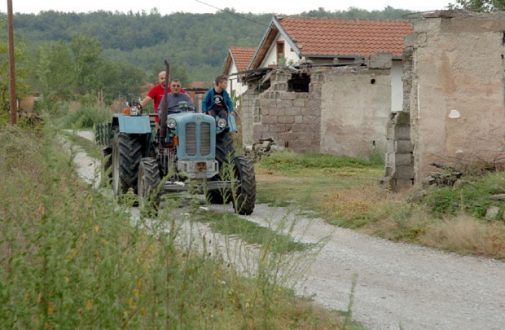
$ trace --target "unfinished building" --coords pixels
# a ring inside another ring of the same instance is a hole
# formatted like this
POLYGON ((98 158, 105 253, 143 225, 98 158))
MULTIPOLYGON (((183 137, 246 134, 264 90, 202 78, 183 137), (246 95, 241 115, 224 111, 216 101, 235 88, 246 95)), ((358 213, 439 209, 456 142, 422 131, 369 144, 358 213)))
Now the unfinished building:
POLYGON ((375 154, 384 153, 386 145, 385 129, 391 110, 391 56, 384 54, 372 59, 368 66, 346 66, 340 67, 303 69, 294 71, 287 69, 274 70, 258 81, 251 83, 246 93, 243 93, 241 102, 242 122, 249 124, 242 127, 243 141, 254 141, 264 138, 273 138, 277 144, 299 152, 319 152, 361 157, 369 157, 375 154))
POLYGON ((394 115, 388 125, 388 153, 386 159, 386 180, 394 190, 400 190, 420 183, 433 172, 433 163, 462 168, 479 167, 497 167, 505 161, 505 13, 481 14, 458 11, 442 11, 428 14, 414 22, 414 33, 406 39, 404 57, 404 102, 402 111, 394 115))
POLYGON ((248 88, 241 98, 242 135, 244 144, 250 144, 262 138, 274 138, 276 143, 298 152, 319 152, 361 157, 369 157, 375 154, 385 154, 385 127, 391 111, 400 111, 403 92, 401 80, 402 66, 403 38, 413 31, 410 23, 405 21, 377 21, 309 18, 303 17, 274 17, 250 62, 247 72, 240 79, 248 82, 248 88))

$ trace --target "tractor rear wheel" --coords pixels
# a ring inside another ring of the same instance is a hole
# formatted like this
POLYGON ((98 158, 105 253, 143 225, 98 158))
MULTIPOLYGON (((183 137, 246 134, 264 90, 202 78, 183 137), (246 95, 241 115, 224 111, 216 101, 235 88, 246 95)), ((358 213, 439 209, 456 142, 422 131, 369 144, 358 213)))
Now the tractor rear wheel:
POLYGON ((156 159, 150 157, 142 158, 140 162, 138 174, 138 194, 140 202, 141 207, 146 208, 147 211, 156 211, 158 207, 159 203, 159 194, 157 190, 161 180, 159 165, 156 159))
POLYGON ((127 192, 129 188, 136 190, 137 186, 138 167, 142 156, 142 144, 138 136, 121 133, 115 133, 112 145, 112 186, 115 197, 127 192))
POLYGON ((102 182, 105 186, 110 187, 112 183, 112 149, 111 147, 107 147, 103 149, 102 171, 102 182))
POLYGON ((251 215, 254 209, 256 200, 256 183, 254 167, 252 160, 244 156, 238 156, 234 158, 235 174, 236 177, 234 181, 239 183, 233 188, 235 193, 233 200, 233 205, 236 213, 243 215, 251 215))

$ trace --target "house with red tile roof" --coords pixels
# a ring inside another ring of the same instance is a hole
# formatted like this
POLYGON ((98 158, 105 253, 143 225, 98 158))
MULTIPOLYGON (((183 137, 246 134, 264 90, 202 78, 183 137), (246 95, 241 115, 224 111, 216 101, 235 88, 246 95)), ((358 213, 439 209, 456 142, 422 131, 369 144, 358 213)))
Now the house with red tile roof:
POLYGON ((273 138, 277 144, 298 152, 317 152, 365 158, 386 154, 386 126, 393 111, 402 111, 403 97, 403 64, 404 38, 412 32, 412 26, 408 21, 328 19, 297 17, 274 17, 254 53, 245 73, 240 74, 240 80, 248 83, 248 88, 241 96, 240 111, 243 124, 241 128, 243 144, 250 144, 260 139, 273 138))
POLYGON ((225 61, 223 73, 229 77, 228 92, 232 95, 239 96, 247 90, 247 85, 242 82, 239 78, 238 72, 246 71, 254 54, 256 50, 255 48, 247 47, 230 47, 225 61))
POLYGON ((314 65, 337 64, 355 64, 366 63, 370 56, 383 53, 388 53, 392 55, 392 111, 401 111, 403 97, 402 74, 402 60, 404 38, 413 31, 411 23, 403 20, 359 20, 314 18, 294 16, 290 17, 278 17, 274 16, 250 62, 248 69, 275 67, 281 65, 297 65, 303 63, 310 63, 314 65))

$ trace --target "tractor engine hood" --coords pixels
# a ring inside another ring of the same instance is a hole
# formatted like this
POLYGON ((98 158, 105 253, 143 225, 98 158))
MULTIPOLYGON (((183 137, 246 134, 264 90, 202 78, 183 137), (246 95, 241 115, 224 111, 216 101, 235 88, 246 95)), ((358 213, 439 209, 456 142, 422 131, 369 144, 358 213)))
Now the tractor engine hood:
POLYGON ((197 161, 215 160, 216 136, 216 122, 213 117, 202 113, 184 112, 185 113, 170 114, 167 118, 168 131, 173 135, 176 135, 178 140, 177 153, 178 160, 197 161), (170 127, 175 123, 175 127, 170 127))

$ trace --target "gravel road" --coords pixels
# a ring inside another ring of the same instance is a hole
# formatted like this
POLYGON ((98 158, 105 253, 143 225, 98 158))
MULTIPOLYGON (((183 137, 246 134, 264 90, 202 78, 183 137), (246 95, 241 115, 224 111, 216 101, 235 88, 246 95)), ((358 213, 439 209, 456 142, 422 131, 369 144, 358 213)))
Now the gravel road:
MULTIPOLYGON (((326 243, 319 254, 312 257, 311 265, 305 275, 305 280, 296 288, 298 295, 313 296, 314 301, 329 308, 343 310, 347 309, 353 274, 358 276, 353 305, 353 317, 371 329, 505 329, 505 263, 483 258, 467 257, 413 245, 390 242, 326 224, 323 220, 299 216, 285 208, 276 208, 259 204, 253 215, 244 218, 264 226, 276 227, 281 220, 295 221, 296 225, 292 233, 294 238, 302 242, 315 243, 325 239, 326 243)), ((95 178, 97 162, 82 152, 77 152, 74 162, 79 175, 89 182, 95 178)), ((230 206, 214 208, 224 212, 232 212, 230 206)), ((81 136, 93 139, 91 134, 86 133, 81 136)))

